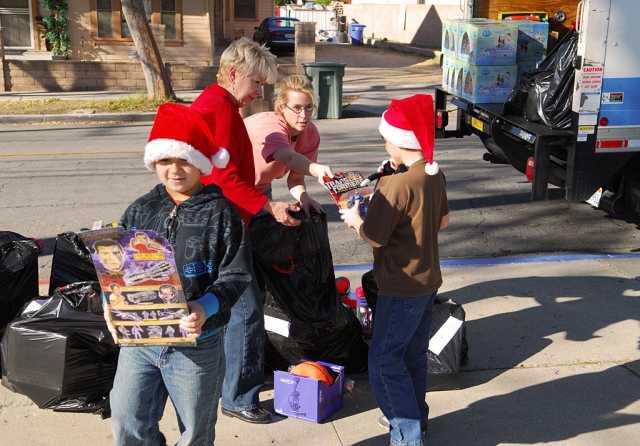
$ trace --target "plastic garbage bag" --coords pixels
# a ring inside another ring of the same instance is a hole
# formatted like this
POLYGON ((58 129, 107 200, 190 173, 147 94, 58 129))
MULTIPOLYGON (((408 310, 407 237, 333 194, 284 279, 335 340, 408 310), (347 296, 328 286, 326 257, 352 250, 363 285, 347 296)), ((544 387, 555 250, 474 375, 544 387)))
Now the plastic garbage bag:
POLYGON ((57 235, 53 254, 50 280, 49 295, 52 295, 57 288, 77 282, 94 281, 98 281, 96 270, 92 261, 90 252, 80 237, 75 232, 68 232, 57 235))
POLYGON ((13 320, 23 306, 30 300, 39 296, 38 275, 38 257, 41 252, 41 247, 37 242, 14 232, 0 231, 0 339, 7 324, 13 320))
MULTIPOLYGON (((430 335, 430 346, 427 352, 428 360, 428 391, 449 390, 458 389, 460 385, 459 380, 459 370, 468 363, 468 345, 466 337, 465 311, 459 303, 436 295, 434 302, 432 323, 430 335), (432 349, 438 350, 437 354, 432 349)), ((363 275, 361 280, 366 300, 373 313, 375 332, 375 312, 378 295, 378 288, 373 275, 373 271, 369 271, 363 275)))
POLYGON ((108 397, 116 371, 119 348, 114 344, 103 317, 101 290, 97 282, 81 282, 56 290, 53 296, 45 300, 35 300, 25 307, 18 318, 9 324, 1 344, 3 385, 13 391, 27 396, 41 408, 49 408, 60 411, 99 413, 106 418, 110 413, 108 397))
POLYGON ((520 80, 507 100, 503 109, 505 114, 523 115, 529 122, 538 122, 554 129, 568 128, 570 126, 573 89, 575 74, 575 62, 577 50, 578 35, 573 29, 558 43, 537 68, 521 75, 520 80))
POLYGON ((270 214, 253 218, 250 229, 256 275, 263 292, 267 338, 265 349, 265 364, 275 370, 286 370, 289 364, 296 364, 302 359, 327 362, 344 366, 348 373, 362 371, 367 367, 368 345, 363 341, 361 325, 351 310, 342 304, 335 282, 334 270, 328 235, 326 214, 312 213, 310 218, 301 212, 291 214, 302 222, 300 226, 290 227, 279 224, 270 214))

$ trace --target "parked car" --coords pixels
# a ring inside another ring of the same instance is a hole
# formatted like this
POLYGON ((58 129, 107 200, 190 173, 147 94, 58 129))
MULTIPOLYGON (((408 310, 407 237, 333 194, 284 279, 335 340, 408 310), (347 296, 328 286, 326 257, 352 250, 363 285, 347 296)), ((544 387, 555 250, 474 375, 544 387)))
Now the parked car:
POLYGON ((293 52, 295 48, 295 32, 294 23, 300 20, 293 17, 268 17, 256 28, 252 39, 260 44, 264 44, 273 51, 277 50, 293 52))

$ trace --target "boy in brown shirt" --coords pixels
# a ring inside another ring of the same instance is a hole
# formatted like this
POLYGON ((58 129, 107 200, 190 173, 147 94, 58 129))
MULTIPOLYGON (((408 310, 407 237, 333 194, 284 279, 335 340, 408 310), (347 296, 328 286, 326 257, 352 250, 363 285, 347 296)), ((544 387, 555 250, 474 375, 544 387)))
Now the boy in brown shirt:
POLYGON ((416 95, 409 98, 392 101, 388 110, 383 114, 379 130, 386 143, 386 150, 396 163, 407 165, 408 171, 381 178, 376 187, 364 220, 360 216, 359 205, 340 211, 342 219, 373 247, 374 263, 373 274, 379 289, 374 323, 375 327, 369 350, 369 375, 375 398, 384 415, 380 420, 381 425, 390 427, 390 445, 416 446, 423 445, 427 428, 429 408, 425 400, 427 384, 427 354, 435 295, 442 284, 437 239, 439 229, 448 226, 449 215, 444 176, 433 159, 434 139, 434 109, 431 95, 416 95))

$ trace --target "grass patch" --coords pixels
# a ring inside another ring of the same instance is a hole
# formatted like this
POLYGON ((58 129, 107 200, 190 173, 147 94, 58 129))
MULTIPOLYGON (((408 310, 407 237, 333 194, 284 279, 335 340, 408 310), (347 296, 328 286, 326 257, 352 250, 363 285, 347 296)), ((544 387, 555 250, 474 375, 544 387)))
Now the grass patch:
POLYGON ((160 100, 152 100, 147 97, 146 93, 137 93, 133 95, 115 99, 103 100, 65 100, 57 98, 53 98, 30 100, 25 100, 21 98, 20 100, 0 101, 0 115, 48 114, 65 114, 73 112, 75 110, 93 110, 97 113, 142 112, 155 112, 160 105, 165 102, 172 102, 185 103, 181 99, 173 98, 168 101, 160 100))
POLYGON ((343 95, 342 98, 342 108, 344 108, 353 103, 362 96, 360 95, 343 95))

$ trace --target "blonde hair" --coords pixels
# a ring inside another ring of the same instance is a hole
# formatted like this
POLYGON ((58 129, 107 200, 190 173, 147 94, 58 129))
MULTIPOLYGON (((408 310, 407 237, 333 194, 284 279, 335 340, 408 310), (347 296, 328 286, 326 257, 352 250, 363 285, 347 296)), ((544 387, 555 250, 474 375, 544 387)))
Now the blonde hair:
POLYGON ((277 86, 279 89, 274 96, 274 109, 277 114, 281 114, 280 107, 288 102, 289 98, 289 92, 295 91, 307 94, 311 98, 313 105, 317 107, 320 101, 319 97, 313 88, 313 86, 309 80, 305 75, 292 75, 282 80, 277 86))
POLYGON ((235 40, 225 49, 221 56, 217 76, 217 80, 220 85, 224 87, 230 86, 229 72, 232 67, 236 67, 239 74, 245 77, 253 73, 257 73, 264 79, 266 83, 273 84, 277 79, 277 69, 275 61, 275 56, 263 45, 261 45, 243 36, 242 38, 235 40))

